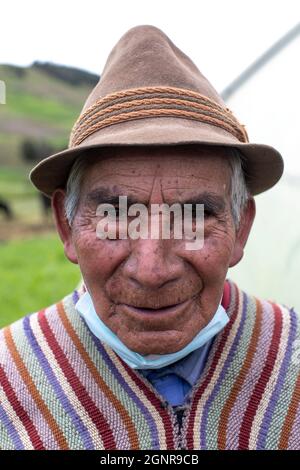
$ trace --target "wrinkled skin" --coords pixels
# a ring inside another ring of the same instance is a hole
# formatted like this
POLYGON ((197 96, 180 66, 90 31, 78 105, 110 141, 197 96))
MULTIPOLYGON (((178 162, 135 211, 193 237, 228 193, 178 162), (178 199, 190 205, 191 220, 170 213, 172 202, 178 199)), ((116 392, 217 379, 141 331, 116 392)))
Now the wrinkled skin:
POLYGON ((106 325, 132 350, 142 354, 164 354, 181 350, 208 323, 214 314, 221 299, 227 270, 239 262, 242 256, 255 214, 255 203, 251 197, 242 215, 239 230, 235 228, 231 212, 230 198, 231 171, 226 158, 228 150, 221 148, 203 147, 167 147, 153 148, 149 147, 108 149, 101 152, 101 159, 96 155, 92 155, 81 186, 80 201, 71 229, 64 215, 65 190, 57 189, 53 197, 53 205, 58 231, 63 242, 66 255, 71 262, 79 264, 85 284, 91 295, 96 311, 106 325), (102 201, 90 200, 88 196, 93 189, 105 187, 111 194, 130 196, 143 204, 184 202, 204 192, 217 196, 222 199, 223 205, 214 213, 207 213, 205 217, 204 247, 200 250, 187 250, 184 240, 142 240, 101 240, 96 237, 96 207, 102 201), (175 311, 156 310, 176 304, 175 311))

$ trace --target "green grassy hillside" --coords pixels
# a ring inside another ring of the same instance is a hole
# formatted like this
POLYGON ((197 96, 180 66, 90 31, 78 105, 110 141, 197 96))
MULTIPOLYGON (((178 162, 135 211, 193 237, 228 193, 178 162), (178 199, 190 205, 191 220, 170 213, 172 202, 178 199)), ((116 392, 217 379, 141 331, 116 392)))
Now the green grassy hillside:
POLYGON ((19 67, 0 64, 0 79, 6 83, 6 105, 0 105, 0 166, 18 167, 22 165, 21 152, 22 141, 26 138, 46 141, 52 146, 58 148, 63 147, 67 144, 70 131, 78 115, 87 96, 100 77, 80 70, 49 64, 34 63, 31 67, 19 67))
POLYGON ((99 77, 83 71, 57 65, 36 63, 26 68, 0 64, 0 80, 4 80, 6 87, 6 104, 0 104, 0 199, 8 203, 14 217, 7 219, 2 211, 0 217, 0 297, 3 309, 0 314, 0 327, 10 323, 21 316, 51 304, 70 292, 77 284, 80 278, 78 267, 65 260, 62 245, 56 233, 50 216, 44 215, 38 193, 29 181, 28 175, 35 162, 26 162, 22 156, 24 141, 43 143, 45 147, 57 150, 66 147, 70 131, 81 110, 84 102, 99 77))

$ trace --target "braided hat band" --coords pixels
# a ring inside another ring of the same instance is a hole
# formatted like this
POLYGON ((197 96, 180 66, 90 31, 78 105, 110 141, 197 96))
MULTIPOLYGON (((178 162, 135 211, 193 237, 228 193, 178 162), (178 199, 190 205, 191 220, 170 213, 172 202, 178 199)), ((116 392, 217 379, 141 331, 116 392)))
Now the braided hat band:
POLYGON ((92 105, 79 117, 72 130, 70 137, 69 147, 72 148, 77 146, 89 136, 99 130, 114 124, 118 124, 128 121, 146 118, 161 117, 173 117, 194 120, 221 128, 233 135, 241 142, 248 143, 248 138, 247 133, 243 125, 241 125, 228 108, 224 108, 212 100, 201 94, 190 90, 172 87, 142 87, 113 93, 99 99, 92 105))

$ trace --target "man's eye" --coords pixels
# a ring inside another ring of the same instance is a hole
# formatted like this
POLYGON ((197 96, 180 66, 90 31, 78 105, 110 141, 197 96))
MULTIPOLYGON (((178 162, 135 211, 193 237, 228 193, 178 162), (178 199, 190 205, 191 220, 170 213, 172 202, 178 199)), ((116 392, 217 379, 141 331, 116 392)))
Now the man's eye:
MULTIPOLYGON (((215 215, 211 209, 204 209, 204 217, 206 218, 213 217, 215 215)), ((196 219, 197 213, 195 206, 192 210, 192 218, 195 219, 196 219)))
POLYGON ((214 213, 210 210, 206 209, 208 210, 204 210, 204 215, 206 218, 214 216, 214 213))

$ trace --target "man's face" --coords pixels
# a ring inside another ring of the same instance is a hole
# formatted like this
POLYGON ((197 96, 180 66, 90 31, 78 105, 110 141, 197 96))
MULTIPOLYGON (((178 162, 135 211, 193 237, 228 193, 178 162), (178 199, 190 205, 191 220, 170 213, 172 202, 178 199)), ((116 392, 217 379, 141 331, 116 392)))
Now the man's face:
POLYGON ((105 324, 114 332, 127 347, 141 354, 165 354, 180 350, 208 323, 214 314, 221 299, 225 277, 229 266, 237 263, 241 256, 237 248, 238 242, 230 207, 231 171, 227 161, 225 149, 165 147, 161 148, 123 148, 108 150, 101 159, 93 159, 86 171, 82 182, 79 206, 67 241, 64 235, 66 254, 72 262, 78 262, 87 288, 91 296, 97 313, 105 324), (187 250, 185 240, 171 239, 146 239, 102 240, 96 237, 97 216, 96 211, 98 205, 110 201, 112 196, 127 196, 129 200, 147 205, 165 203, 169 205, 194 201, 204 204, 205 213, 204 234, 204 247, 199 250, 187 250))

